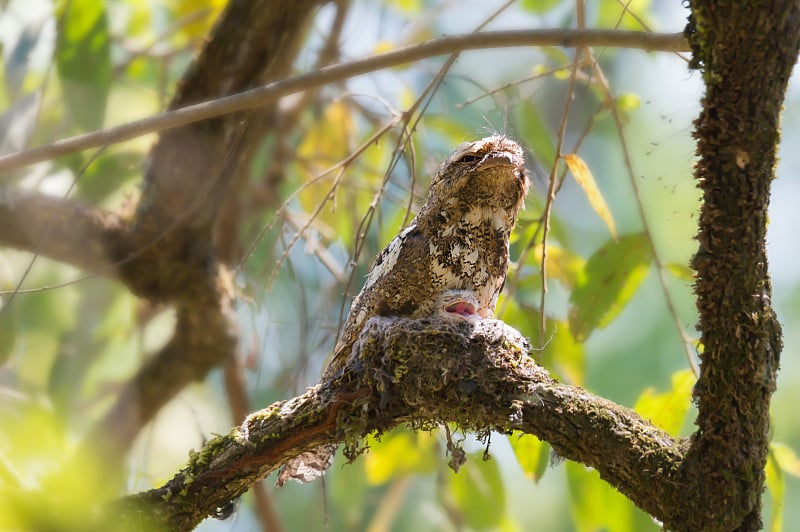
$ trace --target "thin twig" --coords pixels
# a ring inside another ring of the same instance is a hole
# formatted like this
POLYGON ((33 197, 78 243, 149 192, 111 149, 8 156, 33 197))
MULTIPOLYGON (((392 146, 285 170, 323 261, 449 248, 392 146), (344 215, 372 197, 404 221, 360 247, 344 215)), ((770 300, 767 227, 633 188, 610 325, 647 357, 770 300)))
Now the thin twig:
POLYGON ((597 80, 597 84, 602 89, 606 103, 613 118, 622 150, 626 172, 634 194, 637 209, 650 250, 653 262, 657 271, 657 276, 670 315, 683 344, 686 355, 687 361, 695 376, 699 376, 699 367, 695 358, 693 348, 694 341, 686 332, 681 322, 669 291, 665 271, 665 266, 660 257, 646 213, 637 181, 633 170, 632 161, 624 133, 623 123, 612 92, 610 87, 597 60, 592 57, 592 68, 597 80))
POLYGON ((51 144, 0 156, 0 172, 5 172, 82 150, 132 139, 145 134, 166 130, 202 120, 257 107, 287 95, 382 69, 431 57, 477 49, 535 46, 554 46, 577 47, 602 46, 673 52, 690 50, 682 33, 650 33, 610 30, 574 30, 546 29, 483 32, 444 37, 418 44, 407 46, 391 52, 328 67, 229 96, 188 106, 114 127, 63 139, 51 144))
POLYGON ((553 75, 569 68, 569 65, 566 65, 554 68, 529 76, 509 82, 490 90, 485 91, 477 96, 470 98, 455 106, 457 109, 461 109, 480 100, 493 95, 497 93, 518 85, 553 75))
POLYGON ((550 229, 550 216, 555 197, 556 179, 564 141, 568 116, 573 95, 576 76, 580 61, 580 50, 575 50, 563 109, 557 136, 555 155, 549 178, 549 183, 543 216, 542 251, 540 270, 542 283, 540 299, 540 347, 545 340, 547 316, 545 310, 545 306, 547 290, 547 239, 550 229))

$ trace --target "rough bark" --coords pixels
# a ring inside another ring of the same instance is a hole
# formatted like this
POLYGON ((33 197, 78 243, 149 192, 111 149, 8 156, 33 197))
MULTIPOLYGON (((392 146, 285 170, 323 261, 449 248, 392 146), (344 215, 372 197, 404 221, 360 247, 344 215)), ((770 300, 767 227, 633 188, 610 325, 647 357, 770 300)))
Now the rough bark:
POLYGON ((695 129, 699 158, 696 175, 703 197, 698 236, 699 248, 693 262, 703 347, 702 370, 695 393, 698 408, 697 431, 688 441, 676 441, 627 410, 577 388, 558 385, 528 357, 524 342, 507 329, 482 325, 466 337, 427 322, 373 320, 359 339, 344 379, 324 383, 298 398, 276 404, 249 417, 243 425, 206 446, 166 486, 134 497, 147 516, 170 526, 192 526, 294 455, 324 443, 349 442, 350 457, 358 453, 358 437, 404 422, 426 429, 442 422, 454 422, 471 431, 522 429, 550 442, 559 454, 597 468, 603 478, 673 530, 758 530, 761 526, 761 496, 768 443, 769 400, 774 389, 781 345, 780 328, 770 303, 771 291, 765 250, 766 216, 779 132, 779 115, 789 76, 800 46, 800 8, 795 1, 768 5, 693 1, 692 18, 687 33, 693 46, 695 67, 702 68, 707 90, 695 129))
POLYGON ((369 432, 387 430, 402 422, 420 430, 431 429, 442 423, 456 422, 462 429, 481 432, 519 430, 549 441, 560 455, 594 466, 607 479, 654 514, 664 519, 671 509, 663 506, 677 488, 671 480, 684 454, 685 446, 632 411, 578 388, 557 383, 534 360, 527 340, 502 322, 490 320, 455 325, 449 321, 376 318, 369 321, 346 364, 344 375, 333 381, 324 381, 299 397, 275 403, 249 416, 242 425, 211 441, 192 456, 187 466, 161 488, 129 497, 113 506, 111 513, 123 512, 126 518, 159 524, 173 530, 189 530, 205 517, 214 515, 253 484, 296 455, 326 443, 346 442, 345 454, 353 459, 363 450, 359 440, 369 432))
POLYGON ((768 444, 770 395, 775 391, 782 332, 772 307, 765 243, 770 186, 773 179, 779 135, 779 119, 787 83, 800 46, 800 5, 794 0, 772 2, 693 1, 689 31, 694 66, 701 69, 706 86, 702 113, 695 122, 698 156, 696 180, 703 193, 698 235, 699 249, 692 263, 698 274, 695 289, 700 319, 702 367, 695 393, 698 412, 696 432, 682 474, 688 488, 669 523, 694 522, 703 530, 760 530, 761 497, 768 444))

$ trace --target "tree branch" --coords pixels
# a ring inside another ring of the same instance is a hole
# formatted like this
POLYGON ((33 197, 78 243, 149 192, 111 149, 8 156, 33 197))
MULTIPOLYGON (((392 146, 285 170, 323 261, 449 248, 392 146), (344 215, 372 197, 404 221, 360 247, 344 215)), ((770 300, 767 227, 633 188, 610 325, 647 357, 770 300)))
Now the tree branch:
MULTIPOLYGON (((231 309, 231 281, 224 266, 219 265, 212 242, 212 229, 219 207, 230 185, 233 163, 248 166, 250 162, 239 157, 237 151, 248 136, 261 137, 259 130, 242 126, 242 116, 230 115, 173 129, 160 137, 150 156, 141 196, 128 238, 138 251, 133 259, 120 264, 119 270, 124 282, 136 295, 176 305, 178 320, 173 338, 122 389, 116 402, 86 438, 85 451, 94 452, 99 443, 110 463, 118 463, 141 429, 168 402, 189 383, 204 378, 209 371, 236 354, 237 332, 231 309)), ((227 4, 209 40, 184 77, 170 107, 175 107, 254 86, 273 76, 279 78, 288 75, 313 8, 323 0, 299 0, 288 4, 263 0, 233 0, 227 4)))
POLYGON ((611 30, 518 30, 510 31, 485 32, 444 37, 418 44, 407 46, 391 52, 332 66, 269 84, 237 94, 191 105, 118 126, 60 140, 51 144, 0 156, 0 173, 78 151, 117 143, 150 133, 162 131, 195 122, 257 107, 287 95, 374 71, 440 55, 479 49, 534 46, 553 46, 578 47, 599 46, 672 52, 689 51, 688 45, 682 34, 668 34, 611 30))
POLYGON ((676 505, 674 518, 679 520, 702 515, 697 530, 761 530, 761 499, 769 441, 769 401, 774 392, 781 348, 781 329, 771 305, 771 284, 768 271, 766 248, 767 212, 779 138, 780 115, 788 81, 800 48, 800 4, 793 0, 750 2, 694 0, 688 31, 693 49, 693 67, 702 68, 706 89, 702 113, 695 122, 698 155, 695 176, 703 195, 697 239, 700 245, 692 263, 697 272, 695 290, 702 334, 701 371, 695 390, 698 429, 683 474, 691 488, 685 495, 686 504, 676 505))
POLYGON ((112 268, 125 246, 125 232, 126 224, 119 215, 75 201, 30 192, 3 186, 0 192, 0 244, 31 252, 78 267, 90 272, 104 272, 115 276, 116 270, 112 268))
MULTIPOLYGON (((156 233, 165 225, 177 221, 178 225, 210 232, 220 206, 232 185, 236 168, 249 168, 252 151, 244 148, 261 140, 277 112, 275 101, 259 109, 258 120, 252 121, 253 113, 224 113, 207 120, 196 121, 163 131, 151 152, 137 214, 139 230, 145 232, 151 225, 156 233), (250 155, 242 157, 242 149, 250 155)), ((169 109, 174 110, 206 100, 212 100, 252 88, 271 80, 283 79, 291 73, 293 63, 305 37, 305 29, 317 5, 325 0, 297 0, 289 3, 270 0, 232 0, 226 6, 203 49, 182 78, 169 109)), ((209 237, 204 234, 200 238, 207 241, 209 237)))
POLYGON ((430 429, 442 423, 454 422, 466 430, 520 430, 549 441, 560 455, 596 467, 602 476, 659 518, 667 517, 677 487, 670 481, 684 454, 684 445, 629 410, 578 388, 559 384, 531 358, 531 347, 518 332, 499 321, 487 320, 474 325, 435 320, 374 318, 365 327, 342 374, 333 381, 321 383, 295 399, 279 402, 249 416, 242 425, 208 443, 198 452, 193 452, 187 466, 162 487, 126 498, 124 512, 128 517, 160 523, 169 529, 188 530, 294 456, 323 444, 346 442, 346 455, 353 457, 362 451, 358 441, 372 431, 382 432, 402 422, 418 429, 430 429))

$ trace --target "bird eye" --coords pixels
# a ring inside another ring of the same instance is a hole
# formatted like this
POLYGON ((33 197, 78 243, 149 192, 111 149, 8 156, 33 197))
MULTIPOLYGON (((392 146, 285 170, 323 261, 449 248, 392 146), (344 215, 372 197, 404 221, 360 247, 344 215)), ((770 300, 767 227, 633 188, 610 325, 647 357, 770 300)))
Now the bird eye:
POLYGON ((461 157, 458 161, 459 162, 463 163, 467 163, 479 161, 482 158, 476 155, 466 154, 461 157))

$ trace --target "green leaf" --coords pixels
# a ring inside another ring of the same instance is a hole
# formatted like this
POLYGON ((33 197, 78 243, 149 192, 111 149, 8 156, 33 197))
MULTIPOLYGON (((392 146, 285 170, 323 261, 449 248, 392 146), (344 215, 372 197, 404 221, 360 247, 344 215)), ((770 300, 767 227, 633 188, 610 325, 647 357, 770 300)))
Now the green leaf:
POLYGON ((634 294, 649 270, 651 252, 646 236, 642 234, 632 234, 620 237, 618 241, 609 240, 588 259, 585 271, 570 296, 569 325, 574 338, 580 342, 585 341, 595 328, 601 328, 609 324, 621 311, 634 294))
POLYGON ((112 74, 107 14, 103 0, 61 0, 57 7, 57 28, 56 63, 67 108, 79 128, 85 131, 99 128, 103 124, 112 74))
POLYGON ((599 2, 600 7, 598 14, 597 27, 604 28, 611 28, 631 30, 641 30, 645 29, 639 21, 642 21, 647 27, 651 26, 647 12, 651 5, 651 0, 632 0, 623 3, 611 2, 599 2), (635 18, 632 14, 636 14, 635 18))
POLYGON ((82 198, 95 203, 102 201, 120 190, 120 187, 140 174, 143 155, 135 151, 116 151, 99 156, 88 168, 78 181, 78 190, 82 198))
MULTIPOLYGON (((538 364, 543 366, 553 373, 560 380, 573 385, 583 385, 586 371, 584 346, 573 338, 566 323, 562 321, 551 318, 547 320, 547 326, 543 338, 540 329, 540 319, 541 315, 538 310, 527 305, 522 309, 518 301, 501 294, 498 307, 502 313, 498 314, 498 318, 512 324, 531 340, 534 349, 532 356, 538 364)), ((524 280, 519 286, 522 290, 527 290, 528 281, 524 280)))
POLYGON ((551 10, 560 4, 560 0, 522 0, 521 4, 522 8, 528 11, 538 14, 542 14, 547 12, 551 10))
POLYGON ((462 467, 458 474, 448 470, 447 477, 446 492, 440 494, 452 502, 464 520, 463 524, 467 527, 478 530, 484 530, 496 527, 501 521, 505 513, 505 506, 506 500, 504 487, 497 462, 493 460, 483 460, 482 453, 475 453, 470 455, 467 461, 462 467))
MULTIPOLYGON (((370 488, 366 480, 366 476, 362 468, 357 465, 364 461, 360 459, 356 463, 347 465, 340 452, 336 461, 325 478, 326 492, 330 498, 331 508, 336 508, 336 512, 330 512, 335 520, 330 528, 332 530, 342 529, 349 530, 356 530, 365 528, 364 523, 370 516, 365 510, 373 500, 370 496, 370 488)), ((303 500, 300 495, 302 486, 296 485, 292 486, 288 485, 278 491, 283 492, 287 488, 298 491, 297 496, 288 498, 283 501, 276 500, 277 505, 283 503, 292 507, 292 511, 302 514, 294 505, 298 499, 303 500)), ((308 505, 309 501, 305 500, 304 507, 308 505)))
POLYGON ((772 506, 771 519, 769 529, 772 532, 781 532, 783 523, 783 507, 785 491, 785 482, 782 469, 778 461, 774 452, 773 445, 771 445, 768 454, 765 470, 766 477, 765 482, 768 491, 772 499, 772 506))
POLYGON ((540 440, 532 435, 519 432, 514 432, 508 438, 518 462, 526 476, 535 482, 542 478, 549 462, 550 445, 546 442, 540 440))
MULTIPOLYGON (((532 239, 537 245, 542 243, 541 213, 545 210, 545 203, 540 195, 532 193, 527 198, 524 209, 520 213, 515 230, 511 233, 511 249, 512 257, 517 257, 524 249, 533 247, 532 239)), ((568 232, 568 227, 554 209, 551 213, 550 222, 550 230, 548 238, 548 246, 556 242, 564 246, 569 246, 570 238, 568 232)), ((527 254, 528 262, 538 269, 538 265, 531 263, 534 259, 533 254, 527 254)), ((544 195, 544 190, 540 191, 544 195)))
POLYGON ((542 354, 543 358, 550 361, 549 363, 560 379, 570 384, 580 386, 584 385, 586 369, 584 347, 582 343, 576 341, 570 333, 567 324, 559 320, 550 319, 547 325, 553 329, 545 340, 545 344, 542 354))
POLYGON ((17 378, 28 386, 39 388, 47 385, 52 366, 62 347, 60 341, 61 335, 73 329, 79 316, 77 310, 80 296, 77 287, 73 285, 53 290, 32 294, 17 298, 14 303, 21 327, 19 342, 24 342, 24 356, 20 356, 16 365, 17 378))
POLYGON ((433 450, 436 442, 435 436, 428 432, 415 433, 405 429, 398 429, 386 434, 382 435, 379 440, 371 436, 367 439, 370 450, 364 458, 364 464, 367 482, 372 485, 382 485, 398 475, 414 473, 428 473, 433 471, 437 465, 433 450))
MULTIPOLYGON (((546 263, 548 278, 557 280, 563 284, 566 288, 572 288, 578 281, 584 270, 586 264, 586 260, 565 248, 549 243, 547 247, 547 252, 546 263)), ((531 255, 535 260, 537 265, 541 265, 541 261, 543 253, 543 246, 538 244, 531 255)))
POLYGON ((580 464, 571 461, 566 463, 567 477, 570 493, 571 508, 575 529, 585 531, 591 530, 596 531, 604 530, 618 532, 642 532, 659 530, 651 518, 633 505, 630 501, 600 478, 597 470, 589 469, 580 464))
POLYGON ((693 282, 695 278, 694 272, 688 265, 680 263, 669 263, 664 266, 668 272, 678 279, 682 281, 689 282, 693 282))
POLYGON ((0 416, 0 437, 2 441, 3 453, 21 475, 23 481, 38 489, 10 489, 3 485, 3 510, 0 514, 0 530, 80 530, 86 528, 86 516, 92 513, 92 507, 110 499, 115 493, 116 483, 99 481, 109 478, 107 463, 97 459, 98 454, 86 453, 76 456, 71 447, 72 442, 64 421, 55 411, 38 403, 19 402, 14 416, 0 416))
POLYGON ((691 395, 696 379, 691 370, 687 369, 672 373, 672 387, 670 391, 659 394, 655 392, 653 388, 646 389, 637 400, 633 409, 643 417, 649 419, 656 425, 676 437, 684 423, 691 401, 691 395))

